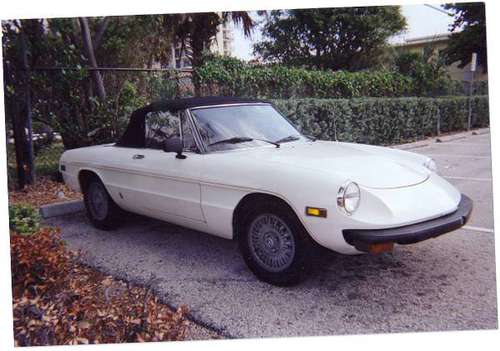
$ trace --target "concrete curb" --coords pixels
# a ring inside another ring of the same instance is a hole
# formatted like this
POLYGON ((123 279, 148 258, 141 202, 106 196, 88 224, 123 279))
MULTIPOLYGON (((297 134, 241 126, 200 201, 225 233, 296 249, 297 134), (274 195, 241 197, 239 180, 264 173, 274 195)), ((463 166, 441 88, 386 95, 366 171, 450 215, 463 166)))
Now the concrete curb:
POLYGON ((446 135, 438 137, 433 137, 423 140, 415 142, 404 144, 391 146, 395 148, 403 150, 412 149, 428 146, 435 143, 448 142, 463 139, 471 135, 481 135, 488 134, 491 130, 488 128, 480 128, 482 129, 477 129, 470 131, 453 134, 446 135))
POLYGON ((71 200, 73 201, 68 201, 50 204, 41 206, 39 210, 40 214, 44 219, 63 215, 80 212, 84 210, 84 204, 82 200, 71 200))

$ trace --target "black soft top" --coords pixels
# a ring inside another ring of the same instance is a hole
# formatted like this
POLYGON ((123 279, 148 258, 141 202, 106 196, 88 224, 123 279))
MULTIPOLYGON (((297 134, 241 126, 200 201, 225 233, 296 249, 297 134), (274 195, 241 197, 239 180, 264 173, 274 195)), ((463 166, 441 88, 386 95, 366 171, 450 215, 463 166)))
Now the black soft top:
POLYGON ((173 113, 183 110, 196 107, 243 103, 265 103, 266 101, 262 100, 245 98, 216 96, 209 96, 207 97, 202 97, 184 98, 168 100, 163 100, 152 103, 133 112, 131 116, 127 129, 120 139, 115 145, 125 147, 135 147, 140 148, 145 146, 145 118, 148 113, 166 111, 173 113))

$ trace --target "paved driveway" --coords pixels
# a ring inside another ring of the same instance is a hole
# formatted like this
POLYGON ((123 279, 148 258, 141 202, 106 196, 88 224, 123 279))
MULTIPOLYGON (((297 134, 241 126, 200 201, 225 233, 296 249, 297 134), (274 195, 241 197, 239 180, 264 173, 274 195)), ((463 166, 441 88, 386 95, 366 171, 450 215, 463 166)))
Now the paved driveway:
POLYGON ((228 336, 237 337, 296 336, 389 332, 488 329, 497 328, 497 318, 491 169, 489 134, 470 135, 463 139, 418 148, 413 151, 432 156, 437 162, 443 175, 463 192, 474 200, 475 208, 469 225, 451 234, 410 246, 397 246, 393 254, 352 256, 329 254, 318 263, 318 268, 304 284, 290 288, 274 287, 258 281, 248 270, 238 252, 236 243, 157 221, 131 216, 117 231, 105 232, 92 228, 82 214, 53 218, 49 222, 62 228, 62 235, 71 248, 82 249, 90 263, 111 274, 134 281, 153 285, 159 295, 172 305, 187 304, 195 320, 228 336))

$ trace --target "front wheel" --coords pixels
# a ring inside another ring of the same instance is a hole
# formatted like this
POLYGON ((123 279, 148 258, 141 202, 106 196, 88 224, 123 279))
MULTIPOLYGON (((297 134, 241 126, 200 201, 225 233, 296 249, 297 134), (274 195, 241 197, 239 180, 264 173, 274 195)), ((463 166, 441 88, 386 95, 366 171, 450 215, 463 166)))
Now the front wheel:
POLYGON ((254 274, 261 280, 276 285, 284 286, 297 284, 303 279, 310 265, 313 244, 311 239, 296 216, 291 210, 280 204, 270 203, 250 210, 243 221, 241 230, 238 236, 240 249, 247 265, 254 274))
POLYGON ((108 230, 114 228, 116 225, 119 214, 119 208, 112 199, 105 188, 101 180, 94 176, 87 184, 84 191, 84 201, 87 215, 94 226, 100 229, 108 230))

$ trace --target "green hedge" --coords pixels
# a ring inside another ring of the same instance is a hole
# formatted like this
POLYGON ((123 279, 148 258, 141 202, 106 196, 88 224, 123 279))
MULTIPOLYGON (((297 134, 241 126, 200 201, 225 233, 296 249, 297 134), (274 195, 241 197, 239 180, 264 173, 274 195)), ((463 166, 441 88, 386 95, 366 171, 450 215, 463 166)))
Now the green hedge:
MULTIPOLYGON (((468 97, 452 97, 428 98, 374 98, 352 99, 284 99, 270 100, 277 108, 301 129, 303 133, 325 140, 335 140, 335 135, 339 141, 361 142, 379 145, 388 145, 413 141, 437 134, 438 118, 441 133, 464 130, 467 128, 468 112, 468 97)), ((489 126, 489 117, 488 96, 473 96, 472 101, 472 127, 476 128, 489 126)))
POLYGON ((386 71, 364 72, 329 72, 289 67, 278 65, 264 66, 247 64, 237 59, 229 57, 218 57, 206 61, 203 66, 195 69, 194 74, 199 81, 203 95, 219 95, 276 98, 306 97, 327 98, 347 98, 367 96, 379 97, 406 96, 413 95, 414 84, 411 78, 395 72, 386 71))
MULTIPOLYGON (((194 76, 200 84, 202 95, 218 95, 272 98, 341 98, 374 97, 436 96, 441 95, 464 95, 468 87, 462 82, 456 81, 443 77, 432 84, 425 80, 388 70, 351 72, 339 71, 335 72, 305 69, 280 65, 252 65, 231 57, 215 57, 206 57, 204 64, 194 70, 194 76)), ((487 94, 487 84, 478 82, 475 86, 476 95, 487 94)))
MULTIPOLYGON (((465 81, 452 80, 448 90, 449 94, 446 95, 461 96, 468 96, 470 88, 470 82, 465 81)), ((473 89, 473 95, 488 95, 488 80, 484 81, 480 81, 474 82, 473 89)))

